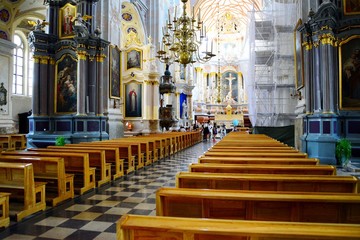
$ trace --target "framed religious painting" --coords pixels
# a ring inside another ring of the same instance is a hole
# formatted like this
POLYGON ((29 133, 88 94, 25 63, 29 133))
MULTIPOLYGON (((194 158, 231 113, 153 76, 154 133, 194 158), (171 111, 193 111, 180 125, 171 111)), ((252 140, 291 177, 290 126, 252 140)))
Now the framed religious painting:
POLYGON ((133 68, 142 69, 142 50, 138 49, 131 49, 126 52, 126 69, 128 70, 133 68))
POLYGON ((342 41, 339 45, 339 95, 340 109, 345 110, 360 110, 360 52, 360 35, 356 35, 342 41))
POLYGON ((304 50, 302 45, 303 39, 303 34, 297 30, 300 25, 302 25, 302 21, 303 20, 299 19, 295 27, 294 32, 294 61, 295 69, 294 67, 295 75, 295 85, 297 90, 301 89, 304 85, 304 50))
POLYGON ((343 0, 343 3, 344 15, 355 15, 360 14, 360 1, 358 0, 343 0))
POLYGON ((110 44, 109 53, 110 64, 109 69, 109 77, 110 81, 109 88, 109 94, 110 98, 116 99, 120 99, 120 94, 121 88, 120 90, 121 74, 121 53, 120 49, 116 46, 110 44))
POLYGON ((55 113, 73 113, 77 111, 77 59, 68 54, 65 54, 56 62, 55 69, 55 113))
POLYGON ((75 34, 73 30, 74 19, 76 18, 77 10, 76 6, 70 4, 70 3, 66 3, 59 11, 59 16, 58 25, 59 23, 58 30, 59 28, 58 34, 60 39, 71 38, 75 36, 75 34))
POLYGON ((125 117, 142 117, 142 84, 132 81, 132 82, 124 84, 124 89, 125 109, 125 117))

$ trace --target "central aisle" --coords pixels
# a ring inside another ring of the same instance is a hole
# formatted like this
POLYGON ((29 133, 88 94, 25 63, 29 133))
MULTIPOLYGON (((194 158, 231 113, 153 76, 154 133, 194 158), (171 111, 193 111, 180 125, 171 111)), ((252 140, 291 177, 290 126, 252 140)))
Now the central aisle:
POLYGON ((206 142, 202 142, 194 146, 179 152, 169 158, 164 159, 159 162, 140 170, 123 180, 117 181, 110 186, 82 196, 82 199, 75 199, 40 215, 26 220, 19 224, 9 228, 0 233, 0 239, 34 239, 38 240, 53 239, 104 239, 108 240, 112 239, 116 239, 116 223, 122 215, 127 213, 143 215, 155 215, 155 192, 159 187, 166 186, 175 186, 175 176, 180 171, 188 171, 188 166, 190 163, 197 162, 198 157, 206 151, 214 144, 211 140, 206 142))

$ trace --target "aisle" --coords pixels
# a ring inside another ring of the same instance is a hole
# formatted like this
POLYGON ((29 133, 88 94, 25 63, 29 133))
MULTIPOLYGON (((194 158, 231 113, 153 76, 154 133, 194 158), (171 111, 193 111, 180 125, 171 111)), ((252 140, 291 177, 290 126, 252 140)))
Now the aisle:
POLYGON ((38 240, 53 239, 116 239, 116 222, 122 215, 127 213, 143 215, 155 215, 155 196, 154 192, 160 187, 165 186, 175 186, 175 176, 178 171, 188 171, 188 165, 193 162, 197 162, 198 156, 205 152, 213 144, 212 140, 207 142, 202 142, 194 146, 177 153, 171 157, 137 172, 111 186, 85 195, 82 199, 76 199, 39 215, 7 229, 0 233, 0 239, 34 239, 38 240))

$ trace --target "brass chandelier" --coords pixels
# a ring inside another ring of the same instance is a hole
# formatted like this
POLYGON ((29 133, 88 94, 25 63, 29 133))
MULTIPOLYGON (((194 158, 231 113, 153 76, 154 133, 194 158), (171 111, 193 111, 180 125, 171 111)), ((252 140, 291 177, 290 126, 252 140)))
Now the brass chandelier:
POLYGON ((176 12, 176 7, 173 19, 171 23, 169 12, 169 19, 163 29, 163 36, 161 44, 159 44, 156 58, 157 57, 162 63, 169 65, 175 62, 185 65, 196 62, 203 63, 208 62, 212 57, 217 56, 212 51, 212 43, 210 52, 207 45, 205 52, 200 53, 200 46, 203 41, 202 40, 206 38, 206 28, 201 20, 200 9, 196 21, 193 8, 192 16, 188 16, 186 12, 186 4, 188 0, 181 0, 183 4, 183 14, 177 19, 176 12))

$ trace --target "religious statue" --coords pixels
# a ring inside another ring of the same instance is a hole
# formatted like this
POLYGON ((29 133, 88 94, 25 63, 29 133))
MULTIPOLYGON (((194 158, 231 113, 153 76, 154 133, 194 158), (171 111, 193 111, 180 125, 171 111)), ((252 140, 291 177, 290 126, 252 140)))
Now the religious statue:
POLYGON ((184 100, 182 104, 182 107, 183 109, 181 118, 183 119, 187 119, 188 115, 187 110, 188 112, 188 107, 186 103, 186 100, 184 100))
POLYGON ((34 21, 28 21, 28 24, 32 26, 35 32, 36 31, 40 31, 44 32, 44 29, 46 25, 49 25, 48 21, 47 23, 46 20, 40 21, 39 18, 36 22, 34 21))

